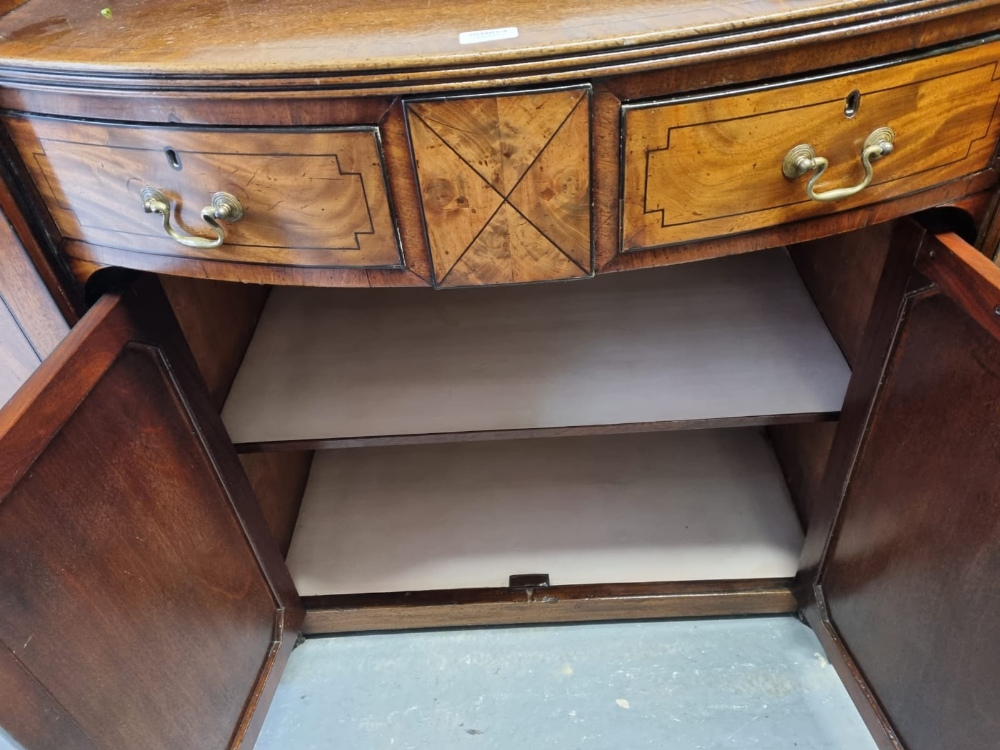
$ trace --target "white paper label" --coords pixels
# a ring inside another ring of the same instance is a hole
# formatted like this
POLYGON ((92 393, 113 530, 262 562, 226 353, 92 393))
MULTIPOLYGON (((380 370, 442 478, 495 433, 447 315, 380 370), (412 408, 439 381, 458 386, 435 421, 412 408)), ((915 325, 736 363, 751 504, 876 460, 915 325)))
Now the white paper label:
POLYGON ((518 31, 517 27, 500 28, 463 32, 459 34, 459 43, 465 45, 505 39, 509 39, 518 37, 518 31))

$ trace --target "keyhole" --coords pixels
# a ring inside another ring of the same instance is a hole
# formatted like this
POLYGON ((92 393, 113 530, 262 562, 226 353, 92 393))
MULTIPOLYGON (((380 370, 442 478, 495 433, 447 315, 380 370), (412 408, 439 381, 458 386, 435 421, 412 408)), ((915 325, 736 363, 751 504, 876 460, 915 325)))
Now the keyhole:
POLYGON ((169 165, 175 169, 180 170, 182 166, 178 155, 174 149, 168 147, 163 150, 169 165))
POLYGON ((850 93, 846 99, 844 113, 846 118, 853 118, 856 114, 860 107, 861 99, 861 94, 859 90, 855 90, 850 93))

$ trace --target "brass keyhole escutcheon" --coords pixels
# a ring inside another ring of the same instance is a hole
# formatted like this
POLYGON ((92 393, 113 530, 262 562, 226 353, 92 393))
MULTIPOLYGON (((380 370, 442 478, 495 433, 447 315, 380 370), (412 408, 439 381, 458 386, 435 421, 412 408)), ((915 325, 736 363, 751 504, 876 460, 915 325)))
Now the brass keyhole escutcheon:
POLYGON ((845 104, 844 114, 846 118, 850 119, 854 117, 860 109, 861 101, 861 92, 856 89, 850 93, 846 99, 845 104))

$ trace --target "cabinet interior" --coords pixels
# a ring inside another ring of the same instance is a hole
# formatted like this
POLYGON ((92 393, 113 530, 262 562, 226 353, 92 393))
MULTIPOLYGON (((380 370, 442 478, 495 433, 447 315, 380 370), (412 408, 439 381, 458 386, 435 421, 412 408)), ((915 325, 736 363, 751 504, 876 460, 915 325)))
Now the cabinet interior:
MULTIPOLYGON (((512 596, 510 575, 544 574, 567 595, 583 587, 629 592, 683 591, 732 595, 775 589, 784 592, 763 609, 794 610, 790 588, 850 378, 886 255, 890 224, 836 237, 738 256, 570 283, 474 290, 269 288, 166 277, 161 279, 301 594, 318 607, 340 611, 421 603, 479 604, 512 596)), ((383 627, 376 621, 355 618, 348 630, 383 627)), ((723 611, 748 612, 754 605, 736 602, 723 611)))

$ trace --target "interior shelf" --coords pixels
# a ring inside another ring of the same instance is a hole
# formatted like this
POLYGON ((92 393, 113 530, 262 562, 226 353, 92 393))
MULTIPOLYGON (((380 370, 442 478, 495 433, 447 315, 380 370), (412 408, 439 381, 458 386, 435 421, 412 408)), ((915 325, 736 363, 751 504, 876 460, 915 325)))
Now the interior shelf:
POLYGON ((510 574, 548 573, 553 585, 794 577, 802 544, 802 533, 776 458, 760 429, 736 429, 369 448, 319 452, 315 458, 287 561, 298 591, 304 596, 507 586, 510 574))
POLYGON ((503 432, 639 424, 655 429, 665 423, 728 419, 739 425, 775 415, 830 416, 840 410, 851 373, 784 249, 562 284, 446 291, 425 289, 343 290, 276 288, 272 293, 224 409, 223 418, 235 443, 266 450, 286 441, 364 442, 364 438, 411 436, 503 432))

